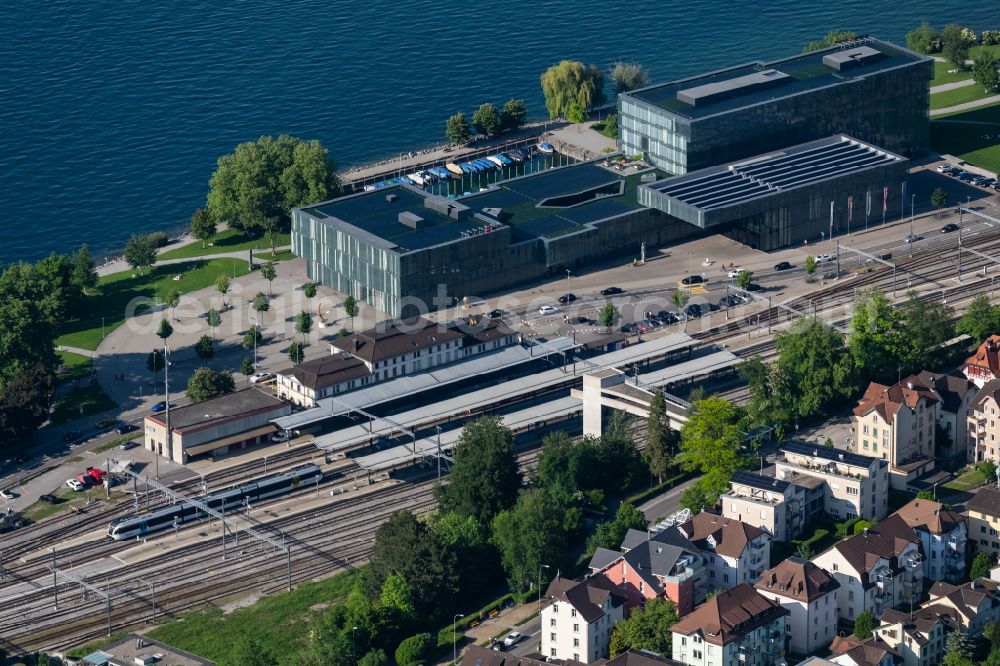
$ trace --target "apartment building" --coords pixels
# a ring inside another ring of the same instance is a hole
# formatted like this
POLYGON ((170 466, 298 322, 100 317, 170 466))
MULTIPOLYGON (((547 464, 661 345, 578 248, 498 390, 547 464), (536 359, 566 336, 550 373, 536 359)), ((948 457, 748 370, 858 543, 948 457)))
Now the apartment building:
MULTIPOLYGON (((858 516, 867 519, 882 519, 888 512, 889 469, 887 461, 874 457, 803 442, 791 441, 781 445, 783 459, 776 462, 776 478, 803 485, 806 479, 822 480, 822 488, 816 490, 817 500, 822 496, 822 511, 837 521, 858 516)), ((813 491, 806 487, 806 520, 812 517, 814 510, 813 491)))
POLYGON ((904 666, 929 666, 941 663, 945 653, 945 642, 946 634, 958 628, 954 610, 943 605, 932 604, 909 612, 890 609, 881 614, 875 634, 898 654, 904 666))
POLYGON ((788 610, 789 651, 799 654, 808 654, 830 643, 836 634, 838 611, 837 595, 840 585, 832 575, 809 561, 793 556, 781 562, 764 573, 754 586, 760 593, 788 610))
POLYGON ((975 353, 964 361, 961 367, 961 372, 978 387, 983 388, 989 381, 1000 379, 1000 335, 992 335, 978 347, 975 353))
POLYGON ((938 373, 923 371, 917 376, 936 393, 940 400, 938 407, 938 424, 946 435, 945 439, 937 438, 936 443, 936 457, 957 459, 963 461, 972 460, 969 448, 967 424, 971 405, 978 393, 979 388, 960 372, 938 373))
POLYGON ((754 525, 767 532, 777 541, 785 541, 796 537, 801 533, 805 520, 806 488, 785 480, 769 477, 749 471, 738 471, 732 476, 730 492, 720 496, 723 517, 754 525))
POLYGON ((692 611, 699 600, 704 599, 705 591, 702 582, 705 568, 701 551, 684 536, 675 526, 656 533, 634 530, 629 530, 622 543, 619 551, 601 548, 597 549, 589 565, 592 574, 605 576, 626 594, 626 615, 635 607, 643 604, 646 600, 658 597, 672 600, 682 616, 692 611))
POLYGON ((381 324, 371 329, 336 339, 330 345, 330 355, 302 363, 277 373, 276 390, 279 397, 305 407, 315 407, 318 400, 397 377, 426 370, 519 343, 521 337, 497 319, 475 318, 440 324, 419 317, 381 324))
POLYGON ((912 528, 898 514, 892 514, 873 527, 832 547, 814 558, 813 563, 831 573, 842 587, 838 593, 839 617, 851 623, 864 610, 870 610, 878 618, 884 610, 918 599, 922 592, 923 576, 923 555, 920 539, 912 528))
POLYGON ((966 503, 965 512, 968 522, 968 532, 973 552, 983 551, 988 553, 992 562, 996 564, 1000 547, 1000 491, 994 485, 990 484, 976 490, 972 497, 966 503))
POLYGON ((789 611, 763 595, 748 584, 742 583, 707 600, 671 628, 673 659, 689 666, 772 666, 785 664, 785 640, 789 611))
POLYGON ((702 511, 676 528, 701 551, 706 574, 702 582, 706 593, 716 590, 726 590, 740 584, 753 584, 769 565, 771 535, 764 530, 744 522, 708 512, 702 511))
POLYGON ((908 482, 935 468, 935 426, 937 422, 940 399, 933 389, 916 375, 912 375, 889 387, 872 381, 853 412, 853 452, 878 457, 888 461, 891 488, 906 490, 908 482))
POLYGON ((935 583, 929 590, 929 601, 926 605, 937 605, 953 608, 960 630, 974 637, 982 636, 986 626, 1000 620, 1000 595, 998 591, 999 583, 986 577, 956 585, 942 581, 935 583))
POLYGON ((989 460, 1000 464, 1000 379, 993 379, 984 384, 970 404, 966 419, 966 430, 968 438, 968 458, 970 462, 977 463, 989 460))
POLYGON ((914 499, 896 512, 914 531, 920 540, 924 556, 923 567, 924 579, 928 581, 957 581, 963 579, 965 575, 967 528, 965 518, 940 504, 930 500, 914 499))
MULTIPOLYGON (((875 635, 863 641, 858 640, 854 635, 835 638, 830 646, 831 655, 828 661, 843 666, 897 666, 902 664, 902 659, 892 647, 875 635)), ((821 666, 814 662, 807 660, 798 666, 821 666)))
POLYGON ((558 577, 551 582, 546 591, 546 598, 550 600, 541 610, 541 653, 548 658, 565 659, 586 663, 609 657, 609 645, 612 627, 624 618, 626 593, 601 573, 580 582, 558 577))

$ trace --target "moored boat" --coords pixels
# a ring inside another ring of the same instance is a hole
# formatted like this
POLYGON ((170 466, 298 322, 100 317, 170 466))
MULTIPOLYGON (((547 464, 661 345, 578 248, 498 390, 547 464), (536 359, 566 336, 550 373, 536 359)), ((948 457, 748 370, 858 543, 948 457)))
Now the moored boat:
POLYGON ((424 186, 425 182, 422 176, 418 171, 408 176, 411 181, 420 186, 424 186))
POLYGON ((498 167, 505 166, 499 155, 494 155, 487 158, 491 162, 498 167))
POLYGON ((554 148, 551 144, 542 142, 537 145, 537 149, 544 154, 550 154, 554 153, 554 148))
POLYGON ((448 171, 455 175, 460 176, 464 173, 461 167, 454 163, 450 162, 445 165, 448 171))

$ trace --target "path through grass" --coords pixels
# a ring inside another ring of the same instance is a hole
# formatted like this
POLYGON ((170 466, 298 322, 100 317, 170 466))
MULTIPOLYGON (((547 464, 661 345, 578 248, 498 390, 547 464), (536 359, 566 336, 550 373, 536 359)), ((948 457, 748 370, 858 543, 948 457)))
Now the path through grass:
MULTIPOLYGON (((202 247, 202 241, 196 241, 187 245, 160 254, 158 258, 162 260, 189 258, 220 253, 225 253, 251 249, 256 250, 260 248, 261 252, 255 252, 255 258, 259 253, 262 261, 270 258, 270 246, 266 239, 261 237, 252 237, 237 229, 228 229, 219 233, 212 242, 211 246, 202 247)), ((276 247, 288 246, 291 242, 290 233, 280 233, 276 240, 276 247)))

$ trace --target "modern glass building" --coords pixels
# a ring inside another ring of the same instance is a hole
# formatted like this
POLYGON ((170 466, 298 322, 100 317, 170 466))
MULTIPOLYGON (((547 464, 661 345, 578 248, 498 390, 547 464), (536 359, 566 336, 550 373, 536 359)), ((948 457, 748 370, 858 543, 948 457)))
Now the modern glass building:
POLYGON ((619 145, 627 155, 641 154, 654 165, 670 173, 680 174, 841 133, 910 157, 927 147, 929 136, 929 84, 934 72, 931 58, 871 37, 772 62, 755 62, 678 81, 645 88, 619 95, 619 145))
POLYGON ((733 163, 706 168, 638 187, 638 201, 711 233, 720 233, 756 249, 770 250, 787 245, 835 237, 895 219, 904 203, 902 185, 907 179, 909 159, 845 135, 836 135, 733 163))

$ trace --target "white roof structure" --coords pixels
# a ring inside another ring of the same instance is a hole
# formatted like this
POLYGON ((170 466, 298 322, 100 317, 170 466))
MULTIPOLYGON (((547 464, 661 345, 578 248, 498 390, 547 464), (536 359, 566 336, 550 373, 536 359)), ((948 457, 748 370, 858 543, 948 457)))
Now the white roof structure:
POLYGON ((698 357, 651 372, 639 374, 639 381, 648 386, 660 387, 679 380, 695 377, 699 377, 718 370, 722 370, 733 366, 743 360, 729 351, 717 351, 704 356, 698 357))

